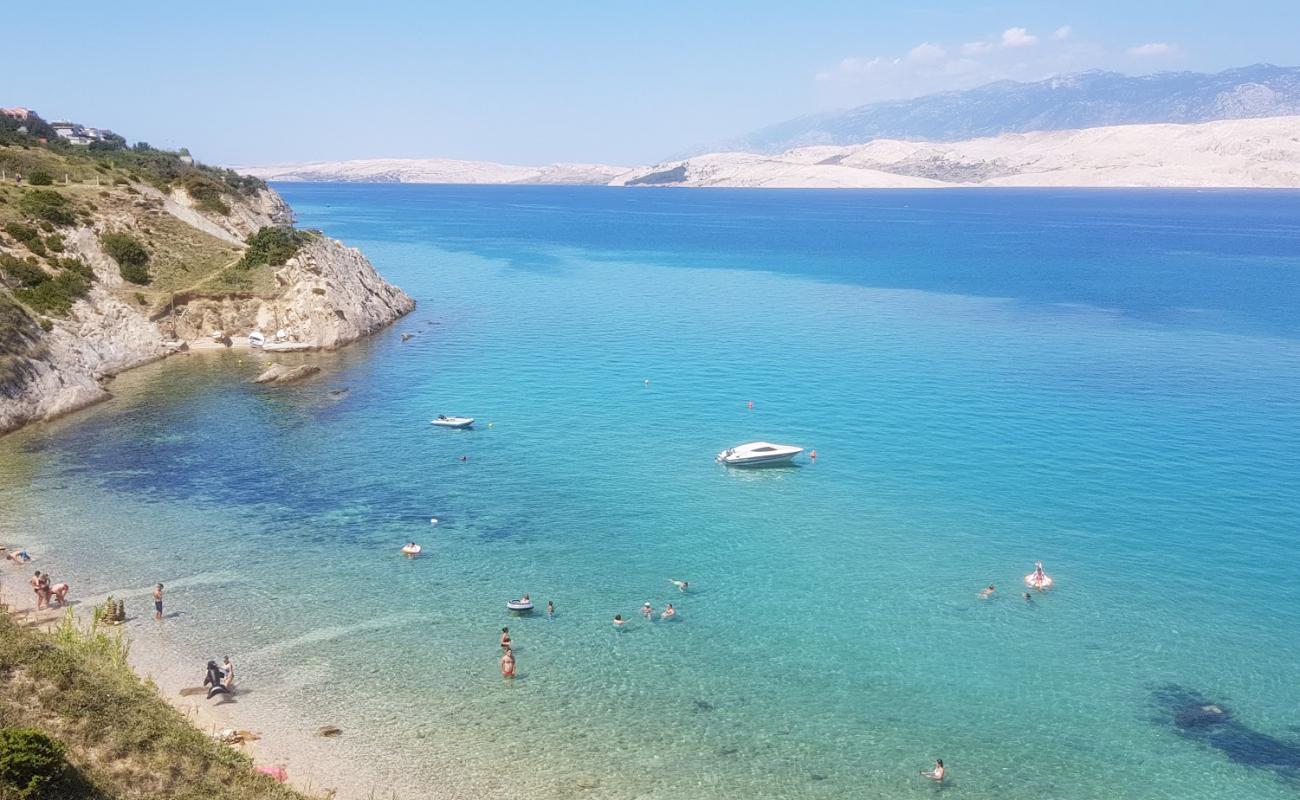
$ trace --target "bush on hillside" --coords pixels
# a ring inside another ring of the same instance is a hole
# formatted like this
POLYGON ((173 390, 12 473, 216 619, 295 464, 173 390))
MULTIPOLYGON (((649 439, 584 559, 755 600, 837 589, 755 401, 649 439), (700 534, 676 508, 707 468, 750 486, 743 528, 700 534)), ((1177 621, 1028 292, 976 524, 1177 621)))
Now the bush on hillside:
POLYGON ((184 175, 180 182, 182 186, 194 201, 200 210, 225 216, 229 214, 231 210, 230 205, 222 198, 223 186, 199 171, 195 170, 184 175))
POLYGON ((2 728, 0 732, 0 786, 16 791, 17 797, 29 800, 41 800, 62 796, 62 792, 69 770, 63 745, 37 728, 2 728))
POLYGON ((0 273, 3 273, 3 279, 8 285, 23 288, 31 288, 51 278, 42 268, 7 254, 0 254, 0 273))
POLYGON ((20 288, 14 292, 14 297, 39 313, 54 316, 64 316, 70 311, 76 300, 87 295, 92 283, 83 273, 72 270, 63 270, 55 276, 28 288, 20 288))
POLYGON ((23 212, 41 220, 47 221, 55 225, 70 225, 75 223, 76 219, 75 210, 65 196, 54 190, 43 189, 41 190, 31 190, 24 193, 19 200, 18 205, 23 212))
POLYGON ((4 224, 3 229, 5 233, 22 244, 30 246, 31 242, 40 240, 39 232, 33 227, 17 222, 9 222, 4 224))
POLYGON ((246 269, 261 265, 280 266, 295 255, 302 245, 311 238, 310 234, 287 227, 264 227, 247 239, 248 249, 237 266, 246 269))
POLYGON ((35 170, 28 174, 27 179, 28 183, 34 186, 48 186, 53 184, 54 180, 53 176, 49 173, 43 170, 35 170))
POLYGON ((149 253, 139 241, 129 234, 120 232, 111 232, 103 235, 100 240, 104 251, 118 263, 120 273, 124 279, 132 283, 143 285, 149 283, 151 279, 147 268, 150 258, 149 253))

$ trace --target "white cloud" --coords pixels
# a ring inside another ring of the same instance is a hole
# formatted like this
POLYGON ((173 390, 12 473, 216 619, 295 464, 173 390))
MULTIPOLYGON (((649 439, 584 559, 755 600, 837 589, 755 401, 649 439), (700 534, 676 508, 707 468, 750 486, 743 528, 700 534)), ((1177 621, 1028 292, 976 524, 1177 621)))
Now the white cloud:
POLYGON ((1068 25, 1060 27, 1053 32, 1050 37, 1052 40, 1061 41, 1069 38, 1072 33, 1072 27, 1068 25))
POLYGON ((993 43, 986 41, 976 41, 963 44, 960 51, 965 55, 979 55, 993 51, 996 47, 993 43))
POLYGON ((1163 42, 1151 42, 1130 48, 1126 51, 1129 55, 1139 57, 1160 57, 1172 55, 1177 51, 1176 46, 1163 42))
POLYGON ((945 50, 940 46, 926 42, 923 42, 910 50, 906 57, 909 62, 920 64, 930 64, 943 60, 947 54, 945 50))
POLYGON ((1037 43, 1037 36, 1028 33, 1027 29, 1022 27, 1013 27, 1004 31, 1001 36, 1002 47, 1013 48, 1031 46, 1037 43))

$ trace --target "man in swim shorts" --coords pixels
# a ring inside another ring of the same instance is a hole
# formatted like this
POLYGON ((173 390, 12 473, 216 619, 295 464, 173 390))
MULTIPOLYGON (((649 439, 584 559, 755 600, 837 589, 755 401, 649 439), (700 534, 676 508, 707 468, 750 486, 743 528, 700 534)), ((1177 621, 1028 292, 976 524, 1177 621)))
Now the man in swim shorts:
POLYGON ((506 679, 513 679, 515 676, 515 671, 516 665, 515 658, 511 649, 507 648, 500 660, 502 676, 506 679))
POLYGON ((153 597, 155 609, 155 619, 160 622, 163 617, 163 583, 158 583, 153 591, 153 597))

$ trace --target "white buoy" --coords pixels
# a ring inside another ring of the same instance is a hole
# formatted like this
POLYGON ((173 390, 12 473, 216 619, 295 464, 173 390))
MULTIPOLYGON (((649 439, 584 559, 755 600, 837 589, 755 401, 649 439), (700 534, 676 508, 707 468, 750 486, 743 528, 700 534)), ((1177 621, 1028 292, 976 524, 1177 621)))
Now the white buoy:
POLYGON ((435 518, 430 518, 430 524, 433 525, 437 525, 439 521, 438 518, 434 517, 435 518))

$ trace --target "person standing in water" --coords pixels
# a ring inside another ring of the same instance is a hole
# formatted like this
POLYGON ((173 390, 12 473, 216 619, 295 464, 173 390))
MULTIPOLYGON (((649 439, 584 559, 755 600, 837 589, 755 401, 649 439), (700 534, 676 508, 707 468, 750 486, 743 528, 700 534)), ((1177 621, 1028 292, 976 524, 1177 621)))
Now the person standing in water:
POLYGON ((626 622, 622 617, 621 614, 615 614, 613 620, 613 624, 616 630, 620 632, 624 630, 626 622))
POLYGON ((162 583, 158 583, 153 591, 153 598, 155 609, 155 619, 160 622, 163 618, 163 591, 164 587, 162 583))
POLYGON ((647 620, 652 620, 653 614, 654 613, 653 608, 649 602, 645 602, 643 606, 641 612, 647 620))
POLYGON ((946 773, 942 759, 936 759, 935 766, 933 769, 928 771, 922 770, 920 774, 938 784, 942 784, 946 773))
POLYGON ((668 620, 675 617, 675 610, 672 604, 668 603, 660 616, 661 620, 668 620))
POLYGON ((500 667, 503 678, 512 680, 515 676, 516 663, 515 658, 511 649, 507 647, 504 652, 500 660, 500 667))
POLYGON ((509 634, 508 627, 503 627, 500 639, 500 644, 502 648, 508 651, 511 648, 512 642, 511 638, 509 634))
POLYGON ((224 673, 222 680, 222 685, 226 688, 228 692, 233 692, 233 686, 235 678, 235 669, 233 663, 227 655, 223 657, 222 669, 224 673))
POLYGON ((547 606, 547 613, 548 619, 553 619, 554 611, 554 606, 553 601, 548 601, 547 606))

